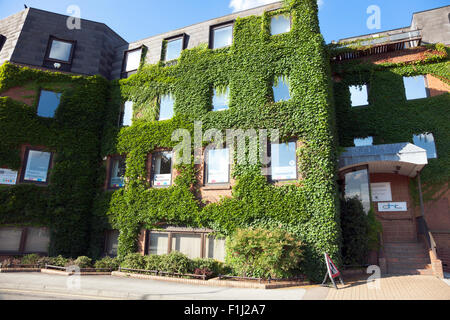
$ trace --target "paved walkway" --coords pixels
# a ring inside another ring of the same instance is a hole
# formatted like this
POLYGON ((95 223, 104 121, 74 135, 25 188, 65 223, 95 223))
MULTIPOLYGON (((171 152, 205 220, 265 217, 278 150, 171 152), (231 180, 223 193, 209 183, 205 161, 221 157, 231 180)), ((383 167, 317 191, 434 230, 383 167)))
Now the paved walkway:
POLYGON ((388 276, 384 277, 379 280, 379 288, 376 288, 376 283, 369 284, 365 281, 358 281, 347 283, 344 287, 338 285, 339 290, 331 289, 328 291, 327 300, 450 300, 450 285, 440 279, 433 276, 417 276, 388 276))

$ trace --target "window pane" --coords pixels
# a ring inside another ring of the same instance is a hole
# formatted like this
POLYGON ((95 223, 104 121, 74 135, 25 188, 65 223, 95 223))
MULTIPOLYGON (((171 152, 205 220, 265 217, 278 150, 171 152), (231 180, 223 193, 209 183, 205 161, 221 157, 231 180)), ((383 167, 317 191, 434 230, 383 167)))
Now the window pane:
POLYGON ((356 197, 361 201, 365 212, 368 213, 370 209, 370 205, 369 180, 368 171, 366 169, 362 170, 348 173, 345 176, 345 198, 348 199, 356 197))
POLYGON ((225 148, 226 149, 216 149, 208 151, 208 161, 207 166, 208 170, 207 175, 207 183, 211 184, 220 183, 229 183, 229 149, 225 148))
POLYGON ((46 228, 28 228, 25 248, 25 252, 30 253, 48 253, 48 251, 50 240, 49 230, 46 228))
POLYGON ((119 235, 119 231, 117 230, 111 230, 107 232, 106 252, 107 255, 112 256, 117 256, 118 240, 119 235))
POLYGON ((186 255, 190 258, 197 258, 201 257, 201 234, 178 234, 174 233, 172 237, 172 251, 177 251, 182 253, 186 255))
POLYGON ((50 163, 51 153, 47 152, 42 152, 33 150, 29 150, 25 173, 24 180, 28 181, 43 182, 47 182, 48 171, 50 163))
POLYGON ((373 137, 369 137, 364 139, 356 138, 354 139, 354 143, 355 147, 368 146, 374 145, 373 144, 373 137))
POLYGON ((71 52, 73 43, 64 42, 56 40, 53 40, 51 46, 50 55, 49 53, 49 58, 62 61, 69 62, 71 52))
POLYGON ((149 239, 150 243, 149 248, 149 253, 151 254, 160 255, 167 254, 168 252, 168 233, 151 232, 150 235, 149 239))
POLYGON ((61 95, 63 94, 59 93, 50 91, 42 90, 40 94, 40 97, 38 106, 37 115, 42 117, 53 118, 55 114, 55 112, 58 107, 60 103, 61 95))
POLYGON ((437 158, 437 154, 434 137, 433 134, 429 133, 424 133, 426 134, 414 135, 413 138, 414 144, 426 150, 428 159, 432 159, 437 158))
POLYGON ((161 98, 159 121, 160 120, 167 120, 172 118, 174 113, 173 110, 174 105, 174 101, 172 97, 170 95, 166 95, 161 98))
POLYGON ((157 153, 152 156, 152 172, 153 176, 152 185, 155 186, 170 186, 172 177, 171 173, 172 165, 172 152, 160 152, 162 153, 157 153))
POLYGON ((213 104, 213 111, 220 111, 225 110, 229 108, 229 89, 228 87, 224 93, 218 93, 216 89, 214 89, 213 104))
POLYGON ((232 39, 233 35, 232 34, 233 28, 231 25, 226 27, 218 28, 213 30, 214 36, 213 35, 214 41, 213 48, 216 49, 216 48, 220 48, 232 45, 232 39))
POLYGON ((290 17, 285 16, 281 15, 279 16, 272 17, 271 22, 271 34, 274 35, 290 32, 291 24, 290 17))
POLYGON ((177 59, 180 57, 183 47, 183 38, 179 38, 181 39, 178 39, 167 42, 167 45, 165 61, 169 61, 177 59))
POLYGON ((297 179, 296 149, 296 142, 289 142, 287 145, 286 143, 280 144, 271 144, 272 166, 272 180, 293 180, 297 179))
POLYGON ((369 104, 368 101, 368 96, 367 85, 363 85, 361 86, 351 86, 349 87, 351 95, 352 107, 360 106, 364 106, 369 104))
POLYGON ((120 188, 124 187, 124 179, 126 168, 126 162, 124 158, 120 158, 122 159, 117 159, 113 160, 112 167, 111 178, 110 187, 113 188, 120 188))
POLYGON ((210 258, 223 262, 225 261, 225 239, 211 237, 207 237, 206 242, 206 258, 210 258))
POLYGON ((15 185, 17 181, 17 178, 18 172, 13 170, 5 169, 0 168, 0 184, 7 185, 15 185))
POLYGON ((273 86, 274 100, 276 102, 282 101, 286 101, 290 100, 290 94, 289 87, 287 83, 283 78, 284 77, 278 77, 278 82, 276 86, 273 86))
POLYGON ((1 228, 0 231, 0 251, 9 252, 18 252, 20 248, 20 244, 22 232, 22 229, 18 228, 1 228))
POLYGON ((141 55, 142 51, 140 48, 139 50, 131 51, 127 53, 126 58, 126 65, 125 70, 126 72, 133 71, 138 69, 141 61, 141 55))
POLYGON ((133 111, 133 102, 131 101, 127 101, 124 106, 123 121, 122 126, 130 126, 132 125, 133 111))
POLYGON ((416 76, 414 77, 405 77, 403 78, 406 94, 407 101, 408 100, 419 99, 423 98, 427 98, 427 94, 425 84, 425 80, 424 76, 416 76))

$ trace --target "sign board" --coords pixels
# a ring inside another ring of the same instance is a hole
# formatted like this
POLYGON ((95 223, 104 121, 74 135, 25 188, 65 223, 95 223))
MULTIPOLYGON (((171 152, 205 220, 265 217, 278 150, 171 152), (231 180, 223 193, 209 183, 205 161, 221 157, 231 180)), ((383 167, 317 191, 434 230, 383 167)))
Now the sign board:
POLYGON ((169 186, 171 183, 171 174, 155 174, 154 177, 153 184, 156 186, 169 186))
POLYGON ((407 202, 381 202, 383 203, 378 203, 378 211, 381 212, 401 212, 408 211, 407 204, 407 202))
POLYGON ((329 277, 335 289, 339 289, 337 287, 334 279, 338 277, 340 278, 340 281, 343 286, 344 284, 340 271, 339 271, 336 266, 327 253, 324 253, 326 265, 327 267, 327 272, 325 276, 324 280, 322 283, 322 287, 326 282, 328 277, 329 277))
POLYGON ((390 182, 384 182, 382 183, 373 183, 369 186, 371 186, 372 201, 375 202, 381 202, 392 201, 392 197, 391 186, 390 182))
POLYGON ((0 169, 0 184, 7 185, 15 185, 17 181, 17 177, 18 173, 17 171, 13 171, 8 169, 0 169))

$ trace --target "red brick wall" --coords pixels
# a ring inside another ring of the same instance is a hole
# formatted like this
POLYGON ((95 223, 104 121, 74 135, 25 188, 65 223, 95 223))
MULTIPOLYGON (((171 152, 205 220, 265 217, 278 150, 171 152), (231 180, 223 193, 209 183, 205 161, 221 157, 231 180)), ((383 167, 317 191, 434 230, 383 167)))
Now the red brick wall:
POLYGON ((450 272, 450 233, 433 233, 433 236, 436 242, 438 258, 442 261, 443 267, 445 272, 450 272))
POLYGON ((432 75, 428 74, 426 78, 427 78, 428 88, 429 88, 430 96, 432 97, 444 94, 450 92, 450 86, 438 78, 432 75))
POLYGON ((0 94, 1 97, 10 97, 10 98, 24 103, 30 106, 32 106, 34 103, 36 99, 36 94, 37 96, 36 90, 32 90, 22 87, 16 87, 9 89, 0 94))

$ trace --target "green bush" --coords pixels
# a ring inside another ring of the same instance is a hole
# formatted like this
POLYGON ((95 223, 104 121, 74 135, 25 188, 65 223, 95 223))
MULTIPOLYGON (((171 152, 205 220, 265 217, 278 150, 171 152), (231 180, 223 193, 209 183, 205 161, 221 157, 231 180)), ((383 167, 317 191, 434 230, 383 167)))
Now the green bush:
POLYGON ((368 214, 367 218, 368 224, 368 249, 374 251, 378 251, 380 248, 380 241, 379 236, 381 232, 382 234, 382 226, 381 222, 377 220, 373 209, 372 207, 368 214))
POLYGON ((121 264, 122 269, 123 268, 134 269, 144 270, 146 267, 146 261, 145 257, 138 253, 133 253, 126 255, 121 264))
POLYGON ((298 274, 299 270, 299 265, 302 259, 302 244, 299 239, 284 230, 278 228, 270 229, 255 228, 253 229, 238 229, 233 236, 227 240, 227 262, 237 275, 242 276, 257 277, 266 278, 270 277, 275 278, 287 278, 298 274))
POLYGON ((112 269, 113 271, 118 270, 120 263, 118 259, 117 258, 105 257, 101 259, 96 261, 94 265, 95 268, 98 269, 112 269))
POLYGON ((192 261, 185 255, 177 251, 174 251, 169 254, 161 256, 160 267, 161 271, 176 273, 181 273, 185 274, 189 273, 192 268, 192 261))
POLYGON ((65 267, 71 264, 71 260, 66 258, 61 255, 58 255, 60 256, 50 258, 48 264, 55 266, 64 267, 65 267))
POLYGON ((41 258, 38 254, 30 254, 22 257, 21 262, 22 265, 34 265, 38 264, 38 263, 41 258))
POLYGON ((199 274, 204 274, 212 276, 217 276, 220 274, 225 274, 226 269, 223 263, 213 259, 207 259, 197 258, 192 260, 191 269, 190 273, 199 274))
POLYGON ((145 268, 146 270, 159 271, 164 271, 166 270, 161 270, 161 266, 162 256, 158 255, 148 255, 150 256, 145 256, 145 263, 146 261, 145 268))
POLYGON ((81 256, 74 260, 74 265, 76 265, 81 268, 91 268, 92 266, 92 259, 86 256, 81 256))

